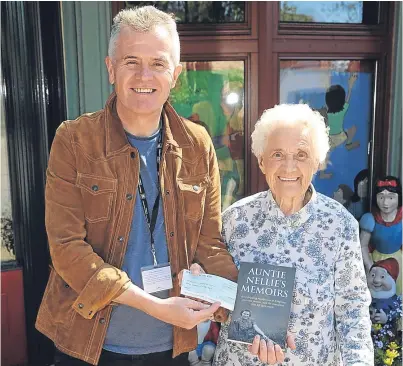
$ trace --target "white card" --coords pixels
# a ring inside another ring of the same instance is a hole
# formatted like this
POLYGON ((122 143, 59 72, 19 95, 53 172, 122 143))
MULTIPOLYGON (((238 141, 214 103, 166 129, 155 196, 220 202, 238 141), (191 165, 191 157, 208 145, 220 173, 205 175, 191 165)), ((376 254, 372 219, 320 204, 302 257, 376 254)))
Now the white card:
POLYGON ((142 267, 141 269, 143 284, 143 289, 148 293, 153 293, 174 288, 173 287, 171 271, 170 263, 163 263, 165 264, 160 264, 156 266, 152 266, 142 267))
POLYGON ((181 290, 181 294, 187 296, 196 298, 213 303, 214 302, 220 302, 222 307, 233 311, 237 292, 237 284, 231 281, 221 277, 207 274, 193 275, 187 270, 185 270, 183 276, 181 290))

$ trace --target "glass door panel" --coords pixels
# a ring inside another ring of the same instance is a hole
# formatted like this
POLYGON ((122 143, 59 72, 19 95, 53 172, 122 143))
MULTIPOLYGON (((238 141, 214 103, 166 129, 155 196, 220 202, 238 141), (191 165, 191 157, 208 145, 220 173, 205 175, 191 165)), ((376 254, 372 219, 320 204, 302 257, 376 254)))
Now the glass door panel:
POLYGON ((379 14, 379 2, 375 1, 288 1, 280 1, 279 17, 281 22, 286 23, 323 23, 356 24, 378 24, 379 14))
POLYGON ((323 115, 329 128, 331 150, 328 156, 327 168, 317 173, 313 182, 317 191, 332 197, 344 205, 358 220, 369 208, 369 172, 369 142, 372 129, 373 97, 373 89, 375 73, 375 61, 337 60, 282 60, 280 64, 280 103, 306 103, 323 115))
POLYGON ((175 88, 171 93, 170 99, 177 112, 182 116, 205 127, 212 139, 216 151, 220 172, 223 210, 236 201, 244 196, 245 185, 244 152, 245 148, 244 131, 245 120, 244 101, 244 75, 245 71, 244 61, 188 61, 182 63, 183 69, 175 88))
POLYGON ((138 7, 151 5, 165 12, 171 13, 175 15, 175 19, 177 23, 182 24, 211 23, 245 23, 245 2, 239 1, 125 1, 126 7, 138 7))

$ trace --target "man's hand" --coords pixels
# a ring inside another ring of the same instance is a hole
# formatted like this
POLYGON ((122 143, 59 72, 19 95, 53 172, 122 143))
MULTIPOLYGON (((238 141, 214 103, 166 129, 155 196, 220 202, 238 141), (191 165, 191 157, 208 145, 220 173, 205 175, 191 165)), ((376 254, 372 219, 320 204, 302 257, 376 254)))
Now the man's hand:
MULTIPOLYGON (((189 269, 192 275, 206 274, 202 267, 198 264, 197 263, 193 263, 190 267, 189 269)), ((178 276, 179 284, 180 287, 182 282, 183 276, 183 274, 184 270, 181 270, 178 276)))
POLYGON ((220 303, 208 304, 203 304, 202 302, 180 297, 173 297, 165 299, 161 299, 152 295, 147 293, 137 286, 131 283, 127 290, 114 300, 115 303, 123 304, 140 310, 151 316, 167 323, 187 329, 191 329, 201 322, 210 319, 220 306, 220 303))
POLYGON ((149 312, 149 314, 164 322, 187 329, 191 329, 200 323, 210 319, 220 306, 220 303, 216 303, 209 305, 191 299, 178 297, 172 297, 167 299, 161 299, 160 303, 153 309, 149 312))
MULTIPOLYGON (((281 349, 279 345, 275 345, 271 340, 265 341, 263 338, 262 340, 258 334, 253 340, 253 344, 248 346, 248 350, 254 355, 257 355, 262 363, 274 364, 284 362, 284 353, 281 349)), ((287 334, 287 346, 292 349, 296 349, 294 338, 291 334, 287 334)))

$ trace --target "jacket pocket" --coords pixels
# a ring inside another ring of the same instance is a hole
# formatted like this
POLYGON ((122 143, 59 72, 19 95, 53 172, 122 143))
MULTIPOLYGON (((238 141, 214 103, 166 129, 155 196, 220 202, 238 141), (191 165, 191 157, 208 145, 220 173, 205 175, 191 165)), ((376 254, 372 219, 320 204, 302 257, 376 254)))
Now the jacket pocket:
POLYGON ((108 220, 110 219, 114 195, 117 189, 117 179, 101 177, 88 174, 78 173, 76 185, 81 188, 85 217, 88 222, 93 223, 108 220))
POLYGON ((203 175, 198 177, 191 177, 180 179, 178 181, 180 200, 185 217, 190 220, 197 221, 203 217, 205 201, 206 194, 206 190, 209 183, 207 176, 203 175))
POLYGON ((76 293, 57 273, 52 267, 50 276, 47 284, 42 302, 45 310, 49 315, 50 318, 55 324, 63 326, 65 328, 70 328, 76 313, 72 306, 77 297, 76 293))

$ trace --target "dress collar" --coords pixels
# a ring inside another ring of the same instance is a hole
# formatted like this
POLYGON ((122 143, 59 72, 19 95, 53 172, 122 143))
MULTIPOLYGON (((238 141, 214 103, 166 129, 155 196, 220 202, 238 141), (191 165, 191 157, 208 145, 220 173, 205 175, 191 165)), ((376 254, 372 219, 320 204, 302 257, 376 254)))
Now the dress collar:
POLYGON ((266 207, 266 213, 270 216, 274 217, 282 223, 288 223, 294 226, 299 226, 305 222, 311 217, 315 210, 315 204, 318 198, 316 191, 312 183, 308 189, 311 190, 312 194, 310 199, 306 205, 302 209, 295 213, 287 217, 281 210, 274 198, 270 188, 267 192, 266 207))

